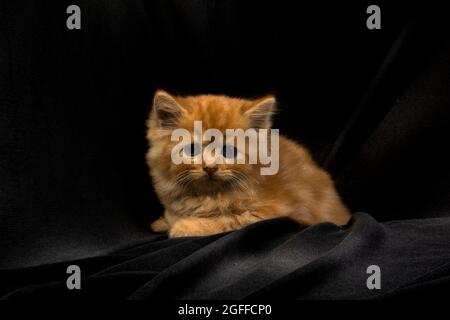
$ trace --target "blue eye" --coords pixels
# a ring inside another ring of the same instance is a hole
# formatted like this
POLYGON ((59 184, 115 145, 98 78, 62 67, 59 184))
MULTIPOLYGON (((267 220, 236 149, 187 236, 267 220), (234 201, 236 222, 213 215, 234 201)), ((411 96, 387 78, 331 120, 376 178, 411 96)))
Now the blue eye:
POLYGON ((184 148, 184 152, 186 155, 191 157, 196 156, 201 153, 201 147, 199 144, 195 143, 187 145, 184 148))
POLYGON ((223 146, 223 150, 222 152, 224 157, 231 159, 236 157, 238 153, 238 151, 234 146, 230 145, 225 145, 223 146))

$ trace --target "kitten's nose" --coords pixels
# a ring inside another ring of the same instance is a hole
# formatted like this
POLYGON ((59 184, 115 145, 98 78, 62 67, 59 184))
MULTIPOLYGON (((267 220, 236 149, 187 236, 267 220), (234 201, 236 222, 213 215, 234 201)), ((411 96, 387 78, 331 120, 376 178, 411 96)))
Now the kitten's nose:
POLYGON ((211 176, 213 174, 218 170, 218 166, 216 165, 212 165, 214 166, 204 166, 203 169, 207 174, 211 176))

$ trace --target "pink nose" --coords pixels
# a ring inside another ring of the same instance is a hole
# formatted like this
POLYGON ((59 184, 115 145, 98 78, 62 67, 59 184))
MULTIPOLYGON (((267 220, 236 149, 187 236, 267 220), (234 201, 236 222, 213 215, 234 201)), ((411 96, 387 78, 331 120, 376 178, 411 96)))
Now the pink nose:
POLYGON ((218 167, 216 166, 204 166, 203 169, 208 175, 211 175, 215 173, 218 169, 218 167))

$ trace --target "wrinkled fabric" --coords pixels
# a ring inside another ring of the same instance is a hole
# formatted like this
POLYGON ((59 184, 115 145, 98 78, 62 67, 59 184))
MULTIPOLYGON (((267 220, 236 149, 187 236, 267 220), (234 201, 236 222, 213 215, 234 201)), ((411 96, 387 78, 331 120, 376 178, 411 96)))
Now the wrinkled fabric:
POLYGON ((4 272, 1 277, 2 283, 8 283, 9 290, 2 290, 3 299, 35 297, 44 299, 76 296, 83 298, 140 299, 257 299, 265 298, 330 299, 367 299, 391 297, 410 292, 416 287, 431 284, 449 287, 450 255, 450 218, 443 218, 397 221, 380 223, 365 213, 356 213, 349 225, 341 227, 327 222, 304 229, 287 218, 264 221, 235 232, 207 237, 167 240, 163 237, 158 241, 147 243, 107 256, 4 272), (82 272, 82 290, 67 290, 65 268, 72 264, 78 265, 82 272), (367 268, 372 265, 380 267, 381 289, 368 290, 367 280, 371 273, 367 273, 367 268), (33 284, 33 277, 37 283, 33 284))

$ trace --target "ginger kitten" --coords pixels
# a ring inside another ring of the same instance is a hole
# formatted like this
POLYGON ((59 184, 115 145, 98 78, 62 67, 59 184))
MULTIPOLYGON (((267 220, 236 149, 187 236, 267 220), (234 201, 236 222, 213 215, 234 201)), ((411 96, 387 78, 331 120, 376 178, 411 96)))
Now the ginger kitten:
MULTIPOLYGON (((279 168, 277 173, 272 175, 261 175, 261 162, 254 164, 223 163, 210 158, 202 159, 200 163, 188 163, 174 164, 172 160, 172 151, 179 142, 171 139, 173 130, 183 128, 194 134, 194 121, 202 120, 203 130, 214 128, 225 134, 225 129, 270 129, 276 105, 275 97, 270 96, 254 100, 237 99, 224 96, 205 95, 184 97, 172 96, 163 91, 158 91, 155 95, 149 119, 147 138, 151 146, 146 156, 155 190, 165 209, 164 215, 151 224, 151 229, 156 232, 167 232, 169 237, 202 236, 240 229, 250 224, 267 219, 286 216, 305 226, 327 221, 339 224, 347 223, 351 215, 341 200, 328 173, 317 166, 308 151, 300 145, 282 136, 279 137, 279 168)), ((180 151, 187 157, 197 156, 199 145, 190 144, 180 151)), ((249 147, 242 150, 232 149, 231 158, 239 152, 248 160, 249 147)), ((211 141, 201 141, 202 147, 211 141)))

